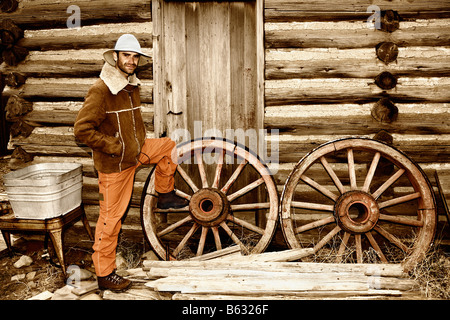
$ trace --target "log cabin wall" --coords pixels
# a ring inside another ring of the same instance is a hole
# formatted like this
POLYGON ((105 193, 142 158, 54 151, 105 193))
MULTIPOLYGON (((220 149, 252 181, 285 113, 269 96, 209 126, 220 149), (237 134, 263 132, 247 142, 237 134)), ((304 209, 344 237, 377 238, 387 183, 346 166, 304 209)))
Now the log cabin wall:
MULTIPOLYGON (((327 1, 301 1, 265 0, 265 110, 264 125, 266 129, 279 129, 279 154, 280 166, 276 179, 281 191, 287 177, 296 163, 306 154, 322 143, 332 140, 352 136, 387 137, 386 142, 403 151, 420 165, 435 187, 434 171, 437 170, 448 204, 450 200, 450 40, 450 1, 338 1, 331 4, 327 1), (380 25, 376 28, 366 22, 380 9, 380 25)), ((446 222, 445 215, 440 215, 441 224, 446 222)))
MULTIPOLYGON (((265 78, 264 128, 279 130, 279 170, 275 176, 280 192, 288 174, 301 157, 319 145, 330 140, 354 135, 373 137, 380 132, 387 132, 394 145, 419 163, 433 182, 433 172, 437 170, 450 204, 450 58, 450 1, 378 1, 346 0, 331 4, 327 1, 300 1, 266 0, 264 4, 265 78), (370 5, 377 5, 382 11, 395 10, 384 19, 383 29, 368 28, 367 19, 375 12, 367 10, 370 5), (386 57, 386 51, 399 53, 393 61, 386 57), (391 73, 386 77, 379 77, 385 71, 391 73), (398 27, 395 22, 395 12, 399 17, 398 27), (376 84, 376 80, 387 88, 383 89, 376 84), (383 108, 391 112, 383 113, 383 108)), ((11 63, 2 62, 0 72, 7 80, 3 95, 9 97, 7 111, 12 126, 8 149, 15 151, 10 165, 13 169, 33 163, 74 161, 84 164, 83 198, 90 222, 94 225, 98 214, 97 180, 88 148, 77 145, 73 136, 73 123, 89 86, 97 79, 102 65, 102 53, 113 46, 117 38, 124 33, 135 33, 146 52, 152 54, 152 21, 150 0, 131 0, 125 6, 118 1, 61 0, 54 3, 44 0, 8 0, 0 14, 1 21, 9 19, 24 32, 10 43, 8 52, 2 45, 3 56, 11 63), (68 20, 74 12, 67 9, 74 4, 80 9, 81 28, 68 28, 68 20)), ((138 74, 144 84, 142 90, 143 110, 149 136, 153 136, 153 73, 151 64, 138 74)), ((144 168, 136 174, 135 190, 124 228, 140 230, 139 208, 140 194, 149 169, 144 168)))

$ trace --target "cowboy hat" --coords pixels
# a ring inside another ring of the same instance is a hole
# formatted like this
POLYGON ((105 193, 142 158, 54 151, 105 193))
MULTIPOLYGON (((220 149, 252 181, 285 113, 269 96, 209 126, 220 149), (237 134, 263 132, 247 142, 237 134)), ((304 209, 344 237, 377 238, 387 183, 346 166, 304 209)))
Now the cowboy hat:
POLYGON ((104 58, 110 65, 115 66, 116 62, 114 59, 113 53, 116 51, 134 52, 139 54, 141 57, 139 60, 138 66, 142 66, 151 62, 151 56, 147 55, 142 52, 141 47, 138 41, 134 35, 130 34, 125 34, 120 36, 115 45, 114 49, 107 50, 103 55, 104 58))

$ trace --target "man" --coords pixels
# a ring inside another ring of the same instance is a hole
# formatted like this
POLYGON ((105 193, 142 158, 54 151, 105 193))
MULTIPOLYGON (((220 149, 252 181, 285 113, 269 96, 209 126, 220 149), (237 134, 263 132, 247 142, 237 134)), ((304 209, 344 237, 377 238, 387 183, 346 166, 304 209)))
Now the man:
POLYGON ((97 276, 99 288, 117 291, 125 290, 131 285, 130 281, 122 278, 115 273, 116 248, 121 225, 121 220, 128 206, 132 193, 135 170, 142 164, 156 164, 155 173, 155 188, 159 195, 157 204, 159 208, 179 208, 187 205, 187 201, 176 196, 174 190, 174 175, 177 165, 175 156, 175 143, 168 138, 146 139, 145 127, 140 110, 139 80, 135 74, 137 66, 146 64, 149 57, 142 52, 138 41, 132 34, 125 34, 118 39, 114 49, 104 52, 105 63, 100 74, 100 77, 89 90, 83 105, 78 114, 74 127, 74 133, 77 139, 90 147, 93 151, 94 165, 98 172, 100 212, 96 227, 93 260, 97 276))

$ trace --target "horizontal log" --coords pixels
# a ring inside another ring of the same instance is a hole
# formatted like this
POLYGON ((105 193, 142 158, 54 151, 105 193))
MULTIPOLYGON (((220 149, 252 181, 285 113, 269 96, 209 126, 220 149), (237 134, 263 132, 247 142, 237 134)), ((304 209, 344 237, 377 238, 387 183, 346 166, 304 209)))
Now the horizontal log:
MULTIPOLYGON (((145 284, 159 291, 178 291, 184 293, 228 293, 243 294, 285 292, 300 292, 314 290, 323 291, 348 290, 367 291, 373 285, 367 277, 361 277, 353 276, 353 279, 340 276, 330 276, 324 279, 320 279, 317 275, 313 278, 305 279, 294 278, 292 274, 285 277, 280 276, 276 277, 230 277, 224 278, 212 276, 185 277, 179 276, 173 276, 157 280, 145 284)), ((413 280, 405 279, 398 280, 381 277, 378 278, 376 289, 389 289, 410 290, 414 288, 416 284, 413 280)))
MULTIPOLYGON (((83 144, 76 142, 73 132, 73 127, 39 127, 34 129, 32 133, 29 136, 25 137, 18 136, 10 139, 9 143, 10 147, 15 147, 19 146, 29 153, 33 155, 62 156, 85 157, 90 157, 92 153, 90 148, 83 144)), ((147 137, 152 137, 154 133, 148 131, 147 137)))
POLYGON ((326 1, 298 1, 276 0, 270 0, 264 2, 265 21, 326 21, 341 20, 366 21, 372 12, 367 13, 368 6, 376 5, 382 10, 396 10, 403 19, 416 19, 450 17, 450 6, 447 2, 443 2, 438 0, 426 1, 425 0, 412 2, 399 0, 395 1, 380 0, 375 2, 367 0, 350 1, 350 0, 340 1, 332 6, 326 1))
POLYGON ((266 252, 259 254, 244 255, 230 256, 223 258, 230 261, 246 261, 250 262, 250 261, 254 262, 258 261, 259 262, 278 262, 293 261, 297 261, 303 258, 314 254, 314 250, 311 248, 301 248, 297 249, 293 249, 273 252, 266 252))
MULTIPOLYGON (((450 41, 450 26, 446 19, 444 23, 440 21, 426 22, 421 25, 417 24, 407 23, 401 24, 400 29, 392 33, 386 33, 382 31, 368 29, 363 22, 356 27, 352 26, 337 24, 330 24, 327 28, 319 29, 307 29, 304 25, 292 26, 289 28, 287 24, 275 24, 267 28, 265 32, 265 42, 266 48, 338 48, 342 49, 351 48, 373 48, 381 42, 389 41, 395 43, 400 47, 419 46, 447 46, 450 41)), ((318 26, 327 26, 325 22, 318 26)))
MULTIPOLYGON (((318 291, 296 292, 291 294, 287 293, 279 294, 275 293, 251 294, 244 295, 230 294, 221 294, 177 293, 173 294, 171 299, 174 300, 273 300, 299 300, 330 299, 339 300, 337 299, 354 300, 368 299, 385 300, 391 298, 397 299, 400 297, 404 297, 405 293, 398 290, 378 290, 356 291, 347 291, 343 290, 341 291, 324 292, 318 291)), ((415 299, 418 300, 422 298, 421 296, 416 294, 415 296, 411 295, 411 299, 415 299)), ((410 296, 408 292, 405 296, 410 296)))
POLYGON ((200 256, 196 256, 192 258, 188 259, 191 261, 204 261, 221 258, 220 259, 229 257, 230 255, 232 256, 236 255, 236 254, 240 256, 241 249, 239 245, 235 245, 229 247, 205 254, 204 254, 200 256))
MULTIPOLYGON (((415 145, 408 145, 401 144, 395 145, 410 157, 417 162, 430 163, 445 163, 450 155, 448 143, 438 145, 431 143, 424 145, 418 141, 415 145)), ((306 155, 309 152, 319 145, 317 143, 312 142, 308 143, 288 143, 280 144, 280 150, 279 161, 283 163, 288 162, 296 162, 306 155)))
MULTIPOLYGON (((42 110, 33 110, 25 116, 24 115, 23 120, 37 124, 42 125, 56 125, 61 126, 74 125, 75 120, 78 113, 78 111, 66 110, 56 110, 52 111, 42 110)), ((145 127, 147 131, 154 131, 153 121, 154 117, 153 111, 147 111, 143 109, 141 113, 144 121, 145 127)))
POLYGON ((18 44, 29 49, 31 51, 66 50, 98 49, 109 48, 113 48, 118 38, 125 33, 130 33, 136 36, 139 41, 142 48, 147 54, 148 48, 152 48, 153 43, 152 34, 152 22, 136 23, 131 22, 125 23, 119 23, 115 23, 87 26, 83 26, 76 30, 67 28, 57 29, 25 30, 24 34, 24 38, 19 41, 18 44))
POLYGON ((212 270, 217 269, 225 270, 230 269, 251 270, 255 270, 275 272, 283 272, 289 270, 296 273, 331 273, 335 272, 352 273, 357 273, 367 275, 372 275, 376 274, 380 275, 400 277, 404 275, 402 266, 398 264, 348 264, 326 263, 290 262, 272 262, 228 261, 220 260, 198 261, 187 260, 173 261, 165 261, 143 260, 143 270, 151 271, 152 268, 156 268, 175 269, 179 268, 212 270))
POLYGON ((374 78, 382 72, 387 71, 398 77, 450 77, 450 69, 450 50, 444 47, 408 47, 399 49, 399 55, 396 61, 387 65, 376 58, 375 50, 371 48, 363 49, 340 49, 336 50, 328 49, 290 49, 266 50, 265 76, 267 80, 303 78, 374 78))
MULTIPOLYGON (((30 100, 53 100, 57 99, 61 100, 74 99, 83 100, 89 89, 98 78, 80 78, 76 79, 70 78, 29 78, 21 88, 15 89, 6 86, 3 93, 6 97, 15 94, 30 100)), ((141 101, 145 103, 149 103, 153 102, 153 80, 142 80, 143 83, 141 87, 141 101)))
MULTIPOLYGON (((108 22, 113 22, 124 21, 128 22, 151 21, 151 3, 146 0, 136 0, 126 5, 120 2, 112 1, 100 1, 80 0, 75 3, 80 10, 81 25, 89 25, 108 22)), ((75 4, 70 0, 64 0, 50 3, 46 0, 25 0, 20 2, 18 9, 11 13, 0 13, 0 20, 8 18, 13 20, 18 25, 25 29, 40 28, 43 26, 66 27, 68 18, 74 13, 70 11, 67 12, 68 7, 75 4)))
POLYGON ((265 94, 265 98, 266 106, 270 106, 305 103, 359 103, 376 102, 387 94, 394 103, 409 102, 446 102, 450 101, 450 78, 440 77, 438 78, 400 78, 396 87, 390 90, 384 91, 376 86, 373 79, 342 79, 338 78, 320 79, 304 79, 272 80, 266 81, 265 94))
MULTIPOLYGON (((5 64, 0 66, 0 72, 9 75, 19 74, 24 77, 30 78, 54 78, 83 77, 95 77, 99 75, 104 64, 102 54, 105 50, 81 50, 82 52, 74 50, 66 51, 46 52, 47 54, 41 54, 33 57, 33 51, 25 61, 15 66, 9 66, 5 64)), ((148 64, 145 66, 140 67, 136 70, 138 78, 143 79, 153 79, 152 65, 148 64)))
POLYGON ((311 135, 325 135, 333 133, 339 135, 369 135, 377 133, 381 130, 385 130, 391 133, 404 134, 424 134, 429 135, 450 134, 450 125, 444 119, 449 116, 450 106, 446 103, 442 104, 395 104, 399 110, 396 120, 390 123, 377 121, 372 117, 371 112, 372 104, 354 105, 300 105, 273 107, 267 107, 264 124, 265 128, 269 130, 278 129, 280 133, 287 133, 297 135, 305 134, 306 132, 311 135))
MULTIPOLYGON (((344 269, 340 272, 332 271, 331 272, 323 271, 321 273, 312 271, 313 272, 300 271, 296 268, 285 268, 281 267, 280 270, 261 270, 259 265, 254 268, 237 264, 236 268, 227 268, 221 269, 213 266, 211 269, 192 267, 180 267, 172 268, 168 267, 164 268, 156 268, 152 267, 147 273, 149 277, 168 277, 185 276, 186 278, 203 276, 208 277, 215 277, 220 278, 242 276, 240 277, 258 278, 262 277, 273 278, 293 277, 294 279, 300 276, 317 279, 319 281, 327 278, 331 279, 337 276, 343 277, 340 279, 347 279, 351 277, 366 276, 372 276, 376 268, 369 274, 354 272, 349 272, 344 269)), ((394 276, 404 277, 406 275, 400 269, 394 273, 394 276)), ((381 276, 381 268, 379 268, 380 272, 377 276, 381 276)), ((388 273, 382 276, 392 275, 388 273)))

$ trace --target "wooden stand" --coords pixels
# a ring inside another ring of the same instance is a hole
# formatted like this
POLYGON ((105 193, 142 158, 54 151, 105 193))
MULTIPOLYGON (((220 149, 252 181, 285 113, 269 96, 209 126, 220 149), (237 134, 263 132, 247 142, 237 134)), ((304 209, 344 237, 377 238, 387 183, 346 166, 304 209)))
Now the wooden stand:
POLYGON ((91 240, 94 239, 93 234, 85 214, 84 207, 81 206, 62 216, 44 220, 16 218, 12 212, 6 215, 0 217, 0 230, 1 230, 6 243, 9 250, 12 251, 10 234, 24 231, 41 232, 49 234, 64 274, 66 276, 66 269, 64 261, 63 242, 63 233, 65 229, 81 219, 86 230, 91 240))

